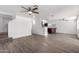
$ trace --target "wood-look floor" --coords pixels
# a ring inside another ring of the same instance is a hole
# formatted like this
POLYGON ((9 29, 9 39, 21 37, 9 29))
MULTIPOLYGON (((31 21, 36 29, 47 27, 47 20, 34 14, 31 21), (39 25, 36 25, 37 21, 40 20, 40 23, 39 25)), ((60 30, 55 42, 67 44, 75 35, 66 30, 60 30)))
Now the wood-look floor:
POLYGON ((16 39, 10 39, 6 36, 8 35, 0 35, 0 52, 3 53, 78 53, 79 51, 79 41, 76 37, 76 35, 62 34, 51 34, 47 37, 46 37, 38 35, 34 35, 26 37, 24 37, 16 39))

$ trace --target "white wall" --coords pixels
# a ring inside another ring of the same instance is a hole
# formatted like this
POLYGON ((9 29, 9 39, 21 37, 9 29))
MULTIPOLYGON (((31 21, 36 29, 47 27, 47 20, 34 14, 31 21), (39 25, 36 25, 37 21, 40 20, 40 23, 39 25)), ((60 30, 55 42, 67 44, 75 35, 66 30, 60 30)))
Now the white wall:
POLYGON ((16 17, 17 18, 13 20, 8 23, 8 37, 17 38, 25 36, 28 36, 32 34, 31 32, 32 30, 32 19, 27 17, 17 15, 16 17))
POLYGON ((3 22, 2 27, 3 32, 8 32, 8 22, 12 20, 12 16, 7 15, 3 15, 2 20, 3 21, 2 24, 3 22))
MULTIPOLYGON (((34 33, 41 34, 41 35, 44 34, 44 31, 43 28, 42 29, 41 22, 40 21, 44 19, 53 20, 53 19, 61 19, 65 17, 72 17, 72 16, 76 16, 78 14, 79 6, 75 5, 75 6, 71 5, 69 6, 69 5, 66 6, 66 5, 41 5, 39 6, 39 12, 40 14, 36 15, 36 25, 34 25, 34 30, 33 31, 34 33), (49 19, 49 18, 51 15, 55 15, 52 17, 52 19, 49 19)), ((62 23, 63 23, 58 25, 59 26, 57 30, 58 32, 64 32, 65 33, 66 32, 72 33, 72 32, 75 33, 76 32, 74 27, 75 27, 75 23, 72 21, 72 22, 59 22, 62 23), (69 31, 68 30, 65 30, 66 28, 63 30, 64 26, 69 26, 69 28, 72 28, 74 30, 70 31, 71 29, 69 29, 69 31), (61 28, 59 28, 61 24, 62 26, 61 28), (64 25, 62 25, 64 23, 64 25), (71 25, 70 27, 69 25, 71 25), (72 27, 72 25, 74 26, 72 27), (68 25, 67 24, 68 24, 68 25), (64 31, 65 31, 65 32, 64 31)), ((8 12, 14 14, 14 17, 16 13, 20 13, 20 11, 22 11, 23 9, 21 8, 21 6, 14 5, 14 6, 13 5, 10 5, 8 6, 8 5, 5 5, 4 6, 2 5, 0 6, 0 11, 5 11, 5 12, 8 12)), ((28 7, 28 5, 25 6, 28 7)))
POLYGON ((16 12, 16 8, 18 8, 14 5, 0 5, 0 33, 4 32, 8 32, 8 22, 13 19, 11 19, 12 17, 10 16, 13 16, 14 19, 16 12))
POLYGON ((32 33, 35 34, 44 35, 44 30, 42 26, 41 25, 41 20, 39 19, 34 19, 36 20, 36 24, 33 24, 33 26, 32 33))
POLYGON ((60 21, 57 25, 57 32, 59 33, 63 33, 72 34, 76 34, 76 21, 60 21))
POLYGON ((59 33, 63 33, 72 34, 76 34, 76 21, 72 20, 74 21, 66 21, 60 20, 62 21, 51 21, 50 24, 56 24, 56 29, 57 27, 56 32, 59 33))
POLYGON ((8 23, 11 19, 12 21, 11 16, 4 15, 0 15, 0 33, 4 32, 8 32, 8 23))
POLYGON ((61 9, 63 10, 61 10, 55 14, 54 15, 54 16, 50 18, 49 16, 49 20, 51 23, 55 23, 57 28, 57 33, 63 33, 72 34, 76 34, 77 32, 77 28, 76 21, 73 20, 73 19, 69 21, 60 21, 63 19, 71 17, 74 17, 78 15, 79 10, 78 6, 64 6, 66 7, 61 9), (57 21, 54 20, 59 20, 57 21))
MULTIPOLYGON (((79 11, 79 7, 78 9, 79 6, 49 6, 51 5, 47 6, 44 5, 39 7, 40 13, 37 17, 36 15, 37 19, 36 18, 37 24, 35 28, 36 30, 36 28, 38 29, 33 32, 40 34, 44 34, 44 30, 41 26, 41 25, 40 21, 44 19, 48 19, 49 21, 52 20, 58 19, 59 20, 65 18, 77 16, 79 11), (52 15, 55 15, 50 19, 49 17, 52 15)), ((76 29, 77 25, 76 27, 76 21, 73 20, 73 19, 70 21, 57 21, 56 23, 57 29, 57 33, 63 33, 72 34, 76 34, 76 29)), ((53 21, 52 22, 53 24, 53 21)))
POLYGON ((78 16, 77 23, 77 36, 79 39, 79 18, 78 16))
POLYGON ((2 30, 3 26, 3 20, 1 16, 0 17, 0 32, 3 32, 3 28, 2 30))

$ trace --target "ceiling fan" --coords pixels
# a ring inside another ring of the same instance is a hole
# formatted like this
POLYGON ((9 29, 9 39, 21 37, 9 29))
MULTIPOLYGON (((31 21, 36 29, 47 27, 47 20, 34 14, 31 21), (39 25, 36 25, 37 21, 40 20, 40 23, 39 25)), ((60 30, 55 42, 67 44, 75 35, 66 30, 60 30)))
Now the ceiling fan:
POLYGON ((40 13, 36 10, 38 10, 38 6, 36 5, 32 6, 34 7, 28 7, 26 8, 25 6, 21 6, 22 9, 23 7, 24 11, 20 11, 23 13, 27 14, 27 12, 30 16, 32 13, 38 14, 40 13))

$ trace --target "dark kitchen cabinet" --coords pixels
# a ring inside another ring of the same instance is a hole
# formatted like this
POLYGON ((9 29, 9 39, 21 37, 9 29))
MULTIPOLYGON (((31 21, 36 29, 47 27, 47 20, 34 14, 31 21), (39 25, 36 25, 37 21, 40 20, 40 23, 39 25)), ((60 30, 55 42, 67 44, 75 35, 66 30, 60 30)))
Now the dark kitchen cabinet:
POLYGON ((48 32, 49 34, 56 33, 56 28, 48 28, 48 32))

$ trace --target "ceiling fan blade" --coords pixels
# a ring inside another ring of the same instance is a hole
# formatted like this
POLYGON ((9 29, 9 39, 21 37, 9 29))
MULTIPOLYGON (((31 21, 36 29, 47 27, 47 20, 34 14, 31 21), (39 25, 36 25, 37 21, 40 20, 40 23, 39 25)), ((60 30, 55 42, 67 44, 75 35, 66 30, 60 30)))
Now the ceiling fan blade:
POLYGON ((31 10, 37 10, 39 8, 34 8, 31 10))
POLYGON ((28 10, 26 7, 22 6, 20 7, 23 8, 23 9, 28 10))
POLYGON ((39 14, 39 12, 31 11, 34 13, 39 14))
POLYGON ((31 7, 28 7, 28 11, 31 11, 31 7))
POLYGON ((23 13, 28 11, 21 11, 19 12, 23 12, 23 13))

